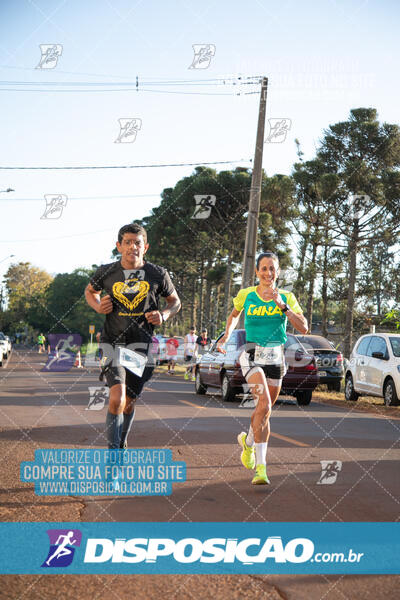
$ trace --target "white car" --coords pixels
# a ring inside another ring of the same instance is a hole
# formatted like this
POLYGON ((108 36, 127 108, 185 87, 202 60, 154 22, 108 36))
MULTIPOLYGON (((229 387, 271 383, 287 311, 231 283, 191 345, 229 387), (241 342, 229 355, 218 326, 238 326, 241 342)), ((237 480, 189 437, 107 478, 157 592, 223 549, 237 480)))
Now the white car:
POLYGON ((8 355, 6 345, 4 341, 5 340, 0 340, 0 367, 4 366, 4 364, 6 360, 8 355))
POLYGON ((356 401, 360 395, 383 397, 386 406, 395 406, 399 404, 400 392, 400 334, 378 333, 361 336, 355 345, 345 372, 345 398, 349 401, 356 401))
POLYGON ((6 359, 11 352, 12 345, 10 339, 7 335, 6 337, 3 332, 0 332, 0 343, 5 350, 4 351, 5 357, 6 359))

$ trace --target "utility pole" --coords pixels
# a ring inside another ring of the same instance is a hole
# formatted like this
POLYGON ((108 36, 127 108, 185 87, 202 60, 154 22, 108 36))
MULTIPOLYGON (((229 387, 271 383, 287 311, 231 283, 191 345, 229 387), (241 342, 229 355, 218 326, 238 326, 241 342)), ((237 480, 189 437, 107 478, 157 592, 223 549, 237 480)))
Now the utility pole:
MULTIPOLYGON (((255 264, 260 203, 261 189, 262 167, 264 140, 265 120, 268 78, 263 77, 261 84, 261 90, 257 131, 256 142, 251 184, 245 244, 242 273, 242 288, 250 287, 254 282, 255 264)), ((244 318, 243 312, 238 325, 239 328, 243 328, 244 318)))

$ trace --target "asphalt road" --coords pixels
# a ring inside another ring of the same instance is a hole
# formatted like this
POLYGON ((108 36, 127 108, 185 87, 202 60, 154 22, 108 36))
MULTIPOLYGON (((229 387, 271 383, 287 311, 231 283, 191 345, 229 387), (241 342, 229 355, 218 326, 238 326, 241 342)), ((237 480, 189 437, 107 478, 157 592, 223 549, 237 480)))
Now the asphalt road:
MULTIPOLYGON (((268 452, 268 470, 271 486, 250 486, 252 474, 241 466, 239 449, 236 442, 237 433, 248 428, 251 409, 239 407, 239 402, 224 404, 218 394, 195 395, 193 383, 184 381, 182 377, 156 373, 146 388, 138 407, 129 446, 140 448, 171 448, 175 460, 184 460, 187 465, 187 482, 174 485, 173 496, 122 498, 35 497, 32 485, 19 481, 19 465, 21 460, 32 460, 36 448, 105 447, 104 426, 106 410, 88 412, 89 386, 98 386, 97 370, 73 369, 67 373, 42 373, 45 356, 25 350, 14 351, 6 367, 0 371, 1 450, 0 469, 0 520, 5 521, 331 521, 397 521, 400 514, 400 479, 397 474, 400 451, 400 419, 386 414, 384 409, 370 413, 360 411, 354 406, 333 406, 312 402, 309 407, 298 407, 293 400, 281 399, 273 410, 272 429, 268 452), (333 485, 318 485, 321 475, 321 461, 340 461, 342 466, 333 485)), ((250 598, 311 600, 393 598, 400 593, 400 576, 212 576, 54 576, 2 576, 0 598, 79 598, 111 596, 110 589, 119 598, 156 598, 162 593, 169 598, 250 598)))

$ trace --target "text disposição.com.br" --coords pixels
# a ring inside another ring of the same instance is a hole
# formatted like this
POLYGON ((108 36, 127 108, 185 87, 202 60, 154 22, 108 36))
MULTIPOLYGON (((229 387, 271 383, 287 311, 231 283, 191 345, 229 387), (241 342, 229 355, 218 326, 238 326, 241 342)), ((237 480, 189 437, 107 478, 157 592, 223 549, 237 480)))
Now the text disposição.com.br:
POLYGON ((134 538, 128 539, 120 537, 116 539, 102 538, 91 538, 87 540, 84 559, 85 563, 136 563, 147 562, 156 563, 159 559, 163 560, 168 557, 179 563, 241 563, 245 565, 249 565, 271 561, 278 563, 304 563, 308 562, 325 563, 359 563, 364 553, 355 552, 352 548, 341 552, 315 552, 314 542, 307 538, 295 538, 284 543, 280 536, 270 536, 265 539, 257 538, 236 539, 230 538, 210 538, 203 540, 196 538, 185 538, 177 540, 166 538, 134 538))
POLYGON ((311 562, 324 563, 344 563, 348 562, 353 563, 359 563, 364 553, 359 553, 352 550, 354 549, 349 549, 347 555, 342 552, 336 552, 332 553, 326 552, 324 553, 318 552, 314 554, 313 558, 311 558, 311 562))

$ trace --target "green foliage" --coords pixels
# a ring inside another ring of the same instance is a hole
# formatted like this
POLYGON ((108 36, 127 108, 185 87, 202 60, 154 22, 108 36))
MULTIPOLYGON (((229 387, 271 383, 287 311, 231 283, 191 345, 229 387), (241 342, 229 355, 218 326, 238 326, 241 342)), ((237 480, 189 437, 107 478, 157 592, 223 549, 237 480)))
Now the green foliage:
POLYGON ((387 323, 396 327, 396 329, 400 329, 400 309, 396 308, 393 308, 393 309, 387 312, 384 318, 381 322, 381 324, 387 323))

